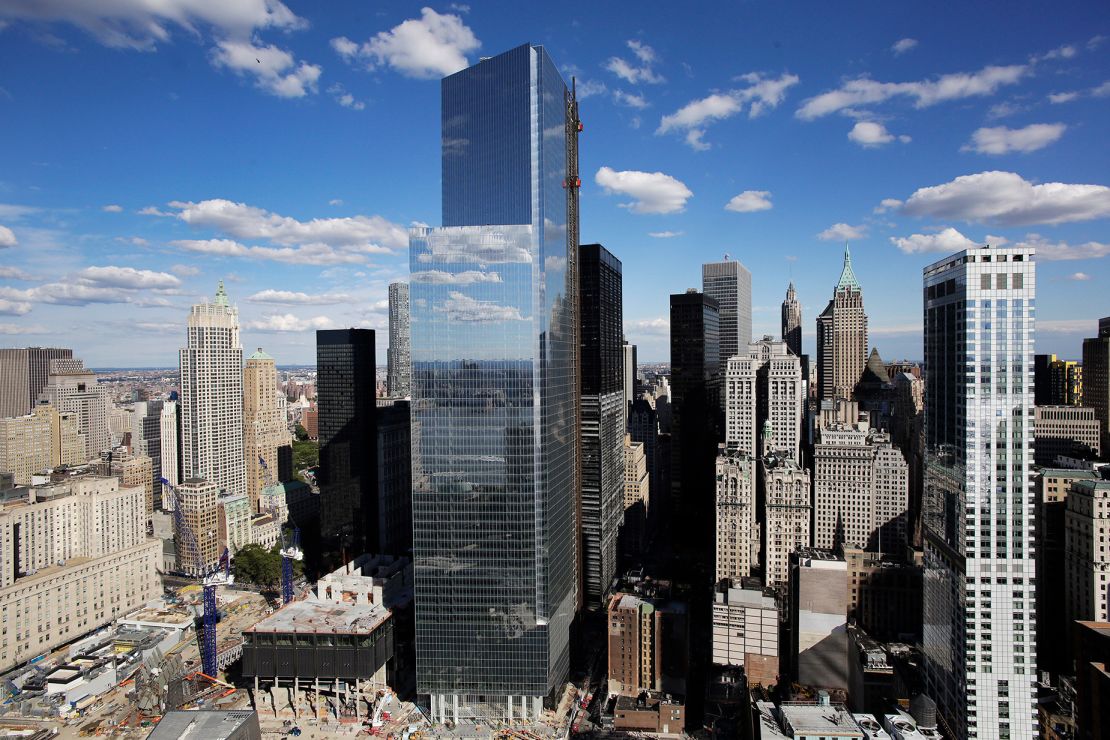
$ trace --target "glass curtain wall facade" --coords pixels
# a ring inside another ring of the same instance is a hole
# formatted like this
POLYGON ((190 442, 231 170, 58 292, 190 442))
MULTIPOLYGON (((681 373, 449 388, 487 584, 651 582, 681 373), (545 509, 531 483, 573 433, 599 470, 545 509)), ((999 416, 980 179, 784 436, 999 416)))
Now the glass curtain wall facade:
POLYGON ((570 623, 576 607, 576 440, 577 378, 575 306, 577 287, 567 262, 576 257, 577 241, 567 236, 568 90, 544 48, 526 44, 445 78, 442 83, 443 228, 415 228, 410 236, 413 508, 418 692, 427 696, 435 719, 538 716, 544 700, 568 673, 570 623))
POLYGON ((1037 736, 1035 615, 1034 490, 1030 475, 1033 459, 1035 262, 1032 248, 989 248, 963 251, 927 267, 924 272, 925 412, 926 441, 923 516, 925 563, 923 609, 926 685, 947 725, 946 737, 1030 739, 1037 736))
POLYGON ((623 369, 626 347, 622 338, 622 266, 620 261, 600 244, 581 245, 580 300, 582 391, 581 401, 582 499, 581 545, 583 553, 583 584, 587 605, 593 608, 602 607, 607 590, 617 571, 619 529, 623 518, 624 465, 624 439, 627 409, 623 369))
POLYGON ((377 432, 375 331, 367 329, 317 330, 317 391, 320 462, 318 477, 320 489, 320 531, 324 552, 323 572, 341 559, 344 550, 349 558, 360 552, 382 553, 379 535, 380 510, 377 487, 377 432))

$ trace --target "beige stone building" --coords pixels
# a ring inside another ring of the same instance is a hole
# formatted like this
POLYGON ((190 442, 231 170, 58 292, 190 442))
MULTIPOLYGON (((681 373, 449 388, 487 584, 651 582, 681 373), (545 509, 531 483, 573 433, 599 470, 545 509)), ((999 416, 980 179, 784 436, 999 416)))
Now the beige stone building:
POLYGON ((80 433, 84 436, 85 448, 82 452, 82 460, 88 460, 111 448, 111 436, 109 430, 109 420, 111 404, 106 387, 99 386, 96 374, 84 368, 81 360, 65 359, 50 360, 50 373, 40 398, 62 413, 73 414, 77 422, 80 433))
POLYGON ((141 487, 121 488, 115 477, 87 476, 63 483, 8 491, 0 496, 0 561, 7 565, 0 572, 0 672, 99 628, 157 596, 161 586, 158 575, 162 546, 161 541, 145 539, 144 493, 141 487))
POLYGON ((814 546, 823 549, 857 548, 899 554, 907 542, 907 513, 909 506, 909 470, 901 450, 893 447, 887 434, 868 428, 864 422, 853 424, 835 423, 821 429, 814 452, 814 546))
POLYGON ((650 495, 650 476, 648 470, 643 442, 633 442, 626 434, 624 446, 625 476, 624 501, 624 507, 626 511, 637 503, 642 503, 646 509, 649 505, 650 495))
POLYGON ((788 457, 769 455, 761 460, 765 490, 765 515, 763 553, 765 586, 773 586, 786 583, 789 579, 790 555, 799 548, 812 546, 810 520, 812 510, 809 472, 788 457))
POLYGON ((214 483, 198 478, 190 478, 176 487, 177 494, 174 506, 182 511, 185 523, 194 537, 188 538, 181 532, 175 531, 174 538, 178 567, 182 571, 191 575, 203 575, 218 567, 222 551, 219 538, 219 487, 214 483))
POLYGON ((152 516, 154 509, 154 493, 152 459, 145 455, 133 455, 125 453, 112 459, 111 473, 120 478, 122 487, 142 487, 144 491, 144 505, 147 519, 152 516))
POLYGON ((286 419, 286 397, 278 388, 275 360, 260 348, 247 359, 243 374, 243 447, 246 470, 246 491, 253 511, 258 511, 260 492, 267 485, 278 482, 279 448, 291 446, 291 437, 286 419), (260 458, 265 461, 266 468, 260 463, 260 458))
POLYGON ((227 548, 231 557, 244 546, 252 542, 252 515, 251 504, 245 495, 221 495, 218 499, 218 522, 219 552, 227 548))
POLYGON ((84 439, 79 430, 76 417, 72 414, 61 414, 52 406, 45 404, 36 407, 27 415, 0 419, 0 472, 11 472, 16 485, 30 485, 33 475, 43 473, 62 465, 75 465, 82 462, 85 449, 84 439))
POLYGON ((1035 462, 1038 466, 1053 466, 1057 456, 1096 458, 1101 454, 1101 427, 1094 408, 1090 407, 1058 405, 1054 406, 1035 406, 1034 418, 1035 462))
POLYGON ((842 273, 834 291, 833 297, 817 319, 817 348, 818 398, 822 401, 851 397, 865 367, 868 349, 868 318, 865 312, 861 285, 854 274, 848 249, 846 244, 842 273))
POLYGON ((759 528, 756 522, 756 472, 754 459, 741 451, 719 456, 716 461, 716 563, 714 580, 718 583, 724 580, 735 581, 750 576, 753 565, 757 563, 759 544, 759 528))
POLYGON ((1094 480, 1077 480, 1072 485, 1066 499, 1064 565, 1066 614, 1069 625, 1076 620, 1105 622, 1110 621, 1110 605, 1108 589, 1110 578, 1110 554, 1106 544, 1110 539, 1110 481, 1094 480))

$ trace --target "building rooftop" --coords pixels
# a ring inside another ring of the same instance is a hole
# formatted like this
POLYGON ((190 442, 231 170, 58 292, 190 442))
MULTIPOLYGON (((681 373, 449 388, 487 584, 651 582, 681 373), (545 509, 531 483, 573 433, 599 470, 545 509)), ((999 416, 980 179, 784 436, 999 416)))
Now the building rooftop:
POLYGON ((852 714, 853 718, 863 731, 867 740, 888 740, 890 736, 882 727, 878 720, 872 714, 852 714))
POLYGON ((1100 478, 1095 471, 1087 469, 1049 468, 1043 468, 1038 473, 1044 477, 1061 477, 1077 479, 1087 479, 1092 480, 1100 478))
POLYGON ((764 740, 776 740, 785 739, 789 737, 782 731, 775 718, 776 709, 772 702, 766 701, 759 701, 755 704, 758 714, 759 739, 764 740))
POLYGON ((263 351, 261 347, 260 347, 246 359, 249 361, 252 360, 260 360, 269 361, 275 359, 267 353, 263 351))
POLYGON ((369 634, 382 625, 392 614, 389 610, 379 604, 359 604, 304 600, 291 602, 244 631, 258 633, 369 634))
POLYGON ((726 592, 716 592, 716 603, 726 603, 730 605, 736 605, 769 609, 774 609, 776 604, 772 589, 754 589, 729 587, 726 592))
POLYGON ((226 740, 249 725, 258 726, 257 714, 253 711, 222 711, 218 710, 196 711, 171 710, 165 714, 148 736, 148 740, 175 740, 179 738, 195 738, 199 740, 226 740))
POLYGON ((783 702, 779 709, 786 723, 793 729, 794 734, 815 735, 826 737, 846 737, 863 738, 862 732, 851 714, 842 705, 825 705, 809 703, 797 703, 783 702))

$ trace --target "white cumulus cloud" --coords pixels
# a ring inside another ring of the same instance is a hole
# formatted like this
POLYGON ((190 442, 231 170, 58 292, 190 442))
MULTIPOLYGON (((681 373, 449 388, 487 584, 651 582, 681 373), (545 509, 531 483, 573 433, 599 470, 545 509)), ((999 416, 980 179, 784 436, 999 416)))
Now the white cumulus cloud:
POLYGON ((656 135, 685 131, 687 144, 698 151, 710 148, 703 140, 706 125, 739 114, 747 104, 750 119, 757 117, 767 110, 777 107, 785 97, 787 90, 800 81, 796 75, 784 73, 777 78, 766 78, 758 73, 749 73, 736 78, 748 85, 722 93, 714 93, 706 97, 692 101, 673 113, 662 116, 656 135))
POLYGON ((838 89, 807 99, 796 112, 797 117, 806 120, 811 120, 858 106, 879 103, 897 97, 911 98, 916 108, 923 108, 947 101, 993 94, 1002 86, 1015 84, 1031 70, 1028 65, 1010 65, 1006 66, 989 66, 972 73, 954 73, 941 76, 935 79, 896 83, 887 83, 861 77, 844 82, 838 89))
POLYGON ((114 204, 110 204, 102 207, 103 212, 118 213, 123 211, 122 205, 114 204))
POLYGON ((75 275, 78 280, 89 285, 106 286, 135 290, 144 289, 171 289, 180 287, 181 283, 179 278, 168 273, 128 267, 110 266, 91 266, 80 271, 75 275))
POLYGON ((1013 246, 1024 247, 1033 247, 1036 251, 1037 259, 1041 261, 1068 261, 1088 259, 1099 259, 1110 255, 1110 243, 1091 241, 1079 244, 1072 244, 1062 241, 1053 242, 1037 234, 1027 234, 1024 240, 1018 242, 1013 246))
POLYGON ((303 318, 292 314, 275 314, 266 316, 261 319, 246 322, 245 328, 253 331, 282 333, 287 332, 300 332, 314 330, 335 328, 335 322, 325 316, 320 316, 303 318))
POLYGON ((622 79, 632 84, 636 84, 641 82, 655 84, 663 82, 664 78, 656 73, 652 68, 657 59, 653 48, 636 40, 628 40, 625 45, 634 53, 635 61, 631 62, 621 57, 613 56, 604 65, 607 70, 622 79))
POLYGON ((322 72, 322 67, 302 61, 298 64, 291 53, 274 45, 259 46, 250 40, 238 39, 225 39, 217 42, 212 57, 215 66, 228 68, 237 74, 254 76, 257 87, 273 95, 284 98, 299 98, 316 92, 318 80, 322 72))
POLYGON ((0 314, 7 315, 24 315, 30 311, 32 307, 31 303, 24 301, 16 301, 0 298, 0 314))
POLYGON ((883 124, 872 121, 858 121, 848 133, 848 139, 866 148, 878 147, 891 142, 897 139, 905 144, 911 140, 910 136, 903 135, 896 136, 888 131, 883 124))
POLYGON ((896 208, 902 205, 902 201, 894 198, 885 198, 879 203, 881 204, 873 209, 873 213, 877 214, 881 214, 885 213, 889 210, 896 208))
POLYGON ((977 244, 952 227, 948 227, 936 233, 924 234, 913 234, 907 237, 890 237, 890 242, 905 254, 930 253, 935 252, 950 253, 965 249, 976 248, 977 244))
POLYGON ((1053 183, 1033 184, 1014 172, 988 171, 959 177, 947 183, 918 189, 906 201, 902 209, 907 215, 962 220, 972 222, 989 222, 1007 225, 1054 224, 1095 219, 1110 216, 1110 187, 1100 185, 1053 183))
POLYGON ((1041 149, 1059 140, 1068 127, 1062 123, 1034 124, 1018 129, 1011 129, 1004 126, 980 128, 973 133, 971 142, 962 147, 960 151, 973 151, 978 153, 999 155, 1014 152, 1027 153, 1041 149))
POLYGON ((423 7, 420 18, 408 19, 388 31, 381 31, 361 45, 343 36, 331 40, 332 48, 346 61, 361 61, 371 69, 381 66, 388 66, 406 76, 417 78, 434 78, 452 74, 468 67, 468 55, 480 48, 481 43, 472 30, 464 23, 459 15, 438 13, 430 7, 423 7))
POLYGON ((1068 276, 1069 279, 1075 281, 1088 281, 1092 278, 1089 274, 1082 272, 1076 272, 1068 276))
POLYGON ((625 333, 630 336, 647 336, 664 337, 669 336, 670 327, 668 319, 663 317, 628 320, 624 322, 625 333))
POLYGON ((304 221, 277 214, 255 206, 223 199, 211 199, 198 202, 173 201, 169 205, 178 210, 173 215, 192 226, 212 228, 241 239, 264 239, 279 245, 323 245, 348 248, 365 253, 381 253, 407 246, 407 233, 404 228, 379 216, 361 216, 334 218, 320 218, 304 221))
POLYGON ((17 246, 18 242, 13 232, 10 228, 0 225, 0 248, 7 248, 17 246))
POLYGON ((108 0, 97 2, 82 0, 30 0, 0 4, 0 19, 67 23, 86 31, 107 46, 140 50, 153 50, 158 44, 170 41, 174 27, 194 36, 202 29, 210 30, 218 35, 232 37, 247 37, 259 29, 297 30, 306 27, 305 21, 297 16, 280 0, 108 0))
POLYGON ((660 239, 673 238, 684 235, 684 231, 673 231, 668 230, 664 231, 649 232, 647 236, 660 239))
POLYGON ((616 171, 607 166, 602 166, 595 175, 595 180, 609 195, 618 194, 633 197, 633 202, 620 204, 636 213, 647 214, 651 213, 660 214, 680 212, 684 209, 686 202, 694 193, 680 180, 660 172, 647 172, 632 170, 616 171))
POLYGON ((773 206, 770 191, 765 191, 747 190, 731 198, 725 206, 726 210, 743 213, 754 212, 766 210, 770 210, 773 206))
POLYGON ((354 299, 349 295, 340 293, 318 294, 307 294, 303 292, 269 289, 265 289, 250 296, 245 300, 254 303, 286 305, 332 305, 348 303, 354 299))
POLYGON ((900 55, 915 48, 918 44, 918 40, 911 38, 902 38, 892 45, 891 49, 895 55, 900 55))
POLYGON ((818 239, 829 241, 842 241, 857 240, 866 237, 867 228, 866 225, 853 226, 846 223, 841 222, 833 225, 816 235, 818 239))
POLYGON ((1068 91, 1066 92, 1048 94, 1049 101, 1053 104, 1060 104, 1073 101, 1079 97, 1081 93, 1074 91, 1068 91))

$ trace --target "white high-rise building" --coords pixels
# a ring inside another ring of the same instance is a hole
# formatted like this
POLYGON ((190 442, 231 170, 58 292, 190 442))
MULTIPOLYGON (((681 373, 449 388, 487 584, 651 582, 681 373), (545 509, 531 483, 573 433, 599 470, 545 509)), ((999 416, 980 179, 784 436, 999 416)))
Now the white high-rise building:
MULTIPOLYGON (((173 486, 181 482, 180 471, 179 430, 179 403, 173 399, 164 402, 160 418, 161 446, 160 456, 162 477, 173 486)), ((169 487, 163 485, 161 492, 161 505, 164 510, 168 511, 172 510, 173 495, 169 487)))
POLYGON ((243 400, 242 389, 243 355, 239 335, 238 310, 231 306, 221 280, 214 301, 194 305, 188 317, 188 345, 180 350, 182 469, 179 474, 183 479, 202 478, 213 483, 222 491, 233 495, 246 493, 243 445, 243 400))
POLYGON ((702 265, 703 293, 717 301, 719 308, 719 356, 722 364, 732 357, 743 353, 752 340, 751 273, 741 262, 728 259, 726 254, 726 261, 702 265))
POLYGON ((716 562, 714 581, 718 583, 724 580, 736 581, 749 576, 758 556, 759 542, 759 530, 756 520, 756 471, 754 459, 740 451, 718 456, 716 463, 716 562))
POLYGON ((923 643, 927 693, 933 696, 949 737, 1031 739, 1037 737, 1034 518, 1035 496, 1030 473, 1033 462, 1035 262, 1032 247, 966 249, 924 268, 924 352, 926 380, 923 522, 924 546, 923 643))
POLYGON ((775 452, 784 452, 799 461, 800 436, 806 393, 802 377, 800 358, 790 352, 786 343, 766 336, 762 340, 748 344, 744 355, 728 359, 725 381, 726 447, 740 451, 754 458, 772 450, 759 450, 760 437, 769 421, 771 434, 770 443, 775 452))

